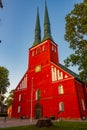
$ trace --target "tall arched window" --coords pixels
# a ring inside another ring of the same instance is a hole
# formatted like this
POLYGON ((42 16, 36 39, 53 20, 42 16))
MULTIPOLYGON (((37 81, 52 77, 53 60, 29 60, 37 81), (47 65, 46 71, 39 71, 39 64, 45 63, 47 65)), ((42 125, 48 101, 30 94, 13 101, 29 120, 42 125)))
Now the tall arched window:
POLYGON ((32 51, 32 56, 34 56, 34 51, 32 51))
POLYGON ((41 94, 39 88, 36 92, 36 100, 40 100, 41 94))
POLYGON ((47 49, 46 48, 45 46, 42 46, 42 50, 43 52, 47 49))
POLYGON ((18 113, 22 112, 21 111, 21 106, 18 106, 18 113))
POLYGON ((59 111, 62 111, 60 112, 64 111, 64 103, 63 102, 59 102, 59 111))
POLYGON ((22 97, 21 93, 20 95, 19 93, 19 103, 21 101, 22 97))
POLYGON ((64 94, 64 89, 62 85, 59 85, 58 88, 58 93, 60 94, 64 94))

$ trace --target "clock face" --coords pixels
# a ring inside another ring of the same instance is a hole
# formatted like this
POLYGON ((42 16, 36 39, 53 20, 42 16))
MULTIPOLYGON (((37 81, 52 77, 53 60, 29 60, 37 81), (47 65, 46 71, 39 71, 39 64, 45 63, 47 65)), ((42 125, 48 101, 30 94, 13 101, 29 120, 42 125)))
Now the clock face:
POLYGON ((41 70, 41 65, 39 65, 35 67, 35 72, 40 72, 41 70))

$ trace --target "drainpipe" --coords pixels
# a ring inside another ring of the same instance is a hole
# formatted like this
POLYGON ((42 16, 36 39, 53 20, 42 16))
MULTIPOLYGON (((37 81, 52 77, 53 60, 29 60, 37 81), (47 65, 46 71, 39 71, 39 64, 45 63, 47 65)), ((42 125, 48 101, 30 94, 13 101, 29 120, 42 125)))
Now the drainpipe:
POLYGON ((33 101, 33 78, 32 76, 31 83, 31 99, 30 112, 30 122, 32 122, 32 117, 33 119, 32 115, 32 111, 33 101))

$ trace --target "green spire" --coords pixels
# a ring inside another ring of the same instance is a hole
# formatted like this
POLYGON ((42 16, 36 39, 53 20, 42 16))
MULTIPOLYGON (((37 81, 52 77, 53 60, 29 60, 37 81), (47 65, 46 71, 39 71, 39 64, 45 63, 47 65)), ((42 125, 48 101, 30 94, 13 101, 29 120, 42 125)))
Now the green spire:
POLYGON ((39 9, 37 9, 36 24, 35 29, 35 36, 33 46, 37 45, 38 44, 41 42, 41 33, 40 26, 39 13, 39 9))
POLYGON ((51 31, 50 26, 50 22, 48 12, 46 1, 45 2, 45 7, 44 20, 44 36, 43 40, 45 40, 49 38, 52 40, 51 31))

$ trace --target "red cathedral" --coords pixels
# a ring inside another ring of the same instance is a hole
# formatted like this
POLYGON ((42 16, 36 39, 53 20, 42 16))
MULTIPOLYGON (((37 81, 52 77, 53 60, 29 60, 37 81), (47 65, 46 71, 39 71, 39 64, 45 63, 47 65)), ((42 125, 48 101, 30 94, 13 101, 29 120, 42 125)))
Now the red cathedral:
POLYGON ((76 119, 87 118, 87 91, 86 86, 80 79, 78 75, 61 64, 60 65, 58 54, 58 46, 53 40, 51 33, 50 21, 48 13, 47 5, 45 2, 44 21, 44 35, 42 41, 41 38, 40 20, 39 17, 39 10, 37 10, 36 22, 35 29, 35 33, 34 42, 31 48, 29 48, 28 57, 28 68, 24 75, 18 84, 15 90, 14 94, 14 98, 12 106, 12 117, 16 117, 19 118, 23 116, 26 118, 35 119, 41 118, 50 117, 69 119, 76 119))

